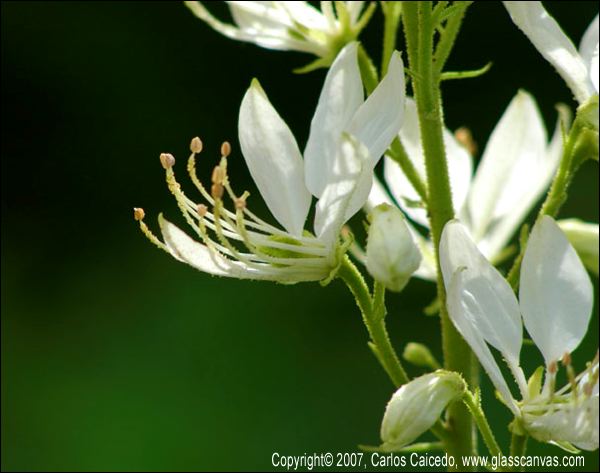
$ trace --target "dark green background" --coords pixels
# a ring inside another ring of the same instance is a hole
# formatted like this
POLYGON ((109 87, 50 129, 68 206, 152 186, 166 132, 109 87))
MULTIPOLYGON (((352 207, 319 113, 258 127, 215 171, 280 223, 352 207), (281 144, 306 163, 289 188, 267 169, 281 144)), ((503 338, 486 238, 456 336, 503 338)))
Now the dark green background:
MULTIPOLYGON (((252 77, 257 76, 303 146, 325 71, 297 77, 290 70, 311 60, 307 55, 270 51, 224 38, 193 17, 181 3, 18 3, 2 3, 2 202, 2 470, 128 470, 269 469, 272 452, 288 453, 353 451, 358 443, 376 444, 383 410, 394 389, 366 347, 367 336, 351 296, 338 281, 323 289, 317 283, 292 286, 211 278, 171 259, 144 240, 131 216, 133 206, 144 206, 152 226, 159 211, 177 220, 177 208, 166 187, 157 154, 166 150, 184 159, 191 136, 200 135, 206 146, 198 167, 204 179, 217 160, 220 141, 231 140, 234 150, 230 166, 236 188, 254 190, 238 150, 236 125, 239 103, 252 77)), ((494 67, 484 78, 448 83, 444 88, 447 123, 452 128, 467 124, 482 145, 501 114, 520 86, 536 96, 549 126, 554 127, 554 102, 572 103, 567 87, 510 21, 500 3, 480 2, 470 9, 449 69, 476 68, 493 59, 494 67)), ((419 312, 434 296, 433 284, 413 280, 401 296, 389 296, 389 329, 398 351, 410 340, 440 345, 438 321, 419 312)), ((598 163, 587 163, 578 175, 563 215, 598 221, 598 163)), ((594 2, 549 2, 548 7, 577 42, 598 9, 594 2)), ((508 412, 488 395, 484 404, 505 448, 508 412)), ((579 369, 598 347, 597 308, 588 337, 574 357, 579 369)), ((378 55, 380 11, 363 36, 368 48, 378 55)), ((523 348, 528 372, 542 360, 534 347, 523 348)), ((562 454, 559 449, 530 442, 530 453, 562 454)), ((598 469, 598 453, 587 454, 586 469, 598 469)), ((252 206, 262 210, 258 193, 254 192, 252 206)))

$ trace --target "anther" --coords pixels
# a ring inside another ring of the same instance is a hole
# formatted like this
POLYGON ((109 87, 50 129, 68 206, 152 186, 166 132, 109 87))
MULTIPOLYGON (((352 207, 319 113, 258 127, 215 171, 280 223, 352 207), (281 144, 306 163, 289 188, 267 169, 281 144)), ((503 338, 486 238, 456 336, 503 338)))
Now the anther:
POLYGON ((476 154, 478 148, 477 144, 473 138, 471 131, 466 127, 461 127, 456 130, 454 134, 457 141, 472 155, 476 154))
POLYGON ((144 219, 145 215, 143 208, 134 208, 133 210, 134 214, 134 218, 136 221, 140 221, 144 219))
POLYGON ((197 211, 200 217, 204 217, 207 214, 208 210, 207 206, 203 204, 199 204, 197 207, 197 211))
POLYGON ((227 157, 230 155, 231 151, 231 146, 229 142, 225 141, 224 141, 221 146, 221 154, 223 157, 227 157))
POLYGON ((220 166, 216 166, 213 170, 212 176, 211 179, 213 184, 215 184, 222 185, 225 175, 223 168, 220 166))
POLYGON ((236 210, 244 210, 246 207, 246 199, 244 198, 236 198, 234 202, 236 210))
POLYGON ((590 383, 585 383, 583 387, 584 396, 589 397, 592 395, 593 389, 593 385, 590 383))
POLYGON ((556 361, 552 361, 548 366, 548 372, 553 375, 556 374, 556 373, 558 369, 557 363, 556 361))
POLYGON ((191 141, 190 145, 190 149, 192 153, 197 154, 201 152, 203 148, 203 144, 199 137, 194 137, 191 141))
POLYGON ((222 184, 213 180, 214 183, 212 184, 211 189, 211 196, 216 200, 220 200, 222 197, 224 192, 224 188, 222 184))
POLYGON ((565 352, 561 360, 563 365, 564 366, 566 367, 571 365, 571 357, 569 353, 567 352, 565 352))
POLYGON ((160 160, 161 164, 165 170, 167 170, 173 167, 175 163, 175 159, 173 155, 169 153, 161 153, 160 156, 160 160))

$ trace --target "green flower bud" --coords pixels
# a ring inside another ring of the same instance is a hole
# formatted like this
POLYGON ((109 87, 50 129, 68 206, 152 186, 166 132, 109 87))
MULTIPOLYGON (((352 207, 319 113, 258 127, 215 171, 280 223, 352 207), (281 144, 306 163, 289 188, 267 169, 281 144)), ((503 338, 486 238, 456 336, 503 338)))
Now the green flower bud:
POLYGON ((597 277, 599 273, 599 229, 598 224, 587 223, 577 219, 565 219, 557 222, 577 252, 583 263, 589 271, 593 272, 597 277))
POLYGON ((386 408, 381 428, 382 449, 388 451, 396 451, 416 440, 419 436, 433 426, 448 404, 461 398, 466 389, 466 383, 458 373, 439 370, 415 379, 397 390, 392 397, 386 408))
POLYGON ((419 343, 410 342, 406 346, 403 353, 403 358, 409 362, 416 366, 427 368, 438 369, 440 368, 440 364, 431 353, 428 347, 419 343))
POLYGON ((418 248, 413 239, 402 212, 395 207, 385 204, 381 204, 374 209, 371 214, 371 223, 369 231, 366 252, 367 259, 366 266, 370 274, 377 280, 381 282, 390 290, 399 292, 405 287, 411 276, 419 267, 421 260, 421 255, 418 248))

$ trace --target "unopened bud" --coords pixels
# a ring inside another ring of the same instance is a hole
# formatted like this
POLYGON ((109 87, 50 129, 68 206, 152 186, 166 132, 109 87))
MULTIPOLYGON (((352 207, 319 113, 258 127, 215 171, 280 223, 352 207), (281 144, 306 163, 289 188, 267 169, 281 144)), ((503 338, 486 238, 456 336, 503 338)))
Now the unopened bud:
POLYGON ((161 153, 160 156, 160 160, 161 164, 165 170, 169 169, 173 167, 175 163, 175 159, 173 155, 169 153, 161 153))
POLYGON ((226 157, 230 155, 231 151, 231 146, 229 142, 226 141, 222 143, 221 148, 221 155, 224 157, 226 157))
POLYGON ((586 268, 597 276, 599 273, 599 229, 598 224, 587 223, 577 219, 565 219, 557 222, 559 226, 566 236, 569 241, 575 249, 586 268))
POLYGON ((423 433, 433 426, 448 404, 462 397, 466 389, 466 383, 458 373, 439 370, 414 379, 395 392, 387 406, 383 419, 381 429, 382 449, 389 451, 396 451, 417 439, 423 433))
POLYGON ((136 221, 140 221, 144 219, 145 217, 145 213, 143 208, 135 208, 133 209, 134 213, 134 218, 136 221))
POLYGON ((192 153, 197 154, 201 152, 203 147, 203 144, 199 137, 194 137, 191 141, 190 145, 190 149, 192 153))
POLYGON ((432 354, 427 346, 419 343, 410 342, 406 346, 403 353, 403 358, 414 365, 420 367, 436 369, 441 368, 439 363, 432 354))
POLYGON ((367 260, 366 265, 369 272, 375 279, 381 282, 389 289, 393 291, 401 291, 408 282, 411 276, 419 267, 421 260, 421 254, 413 239, 404 217, 400 210, 387 204, 381 204, 374 209, 371 214, 371 221, 366 250, 367 260))

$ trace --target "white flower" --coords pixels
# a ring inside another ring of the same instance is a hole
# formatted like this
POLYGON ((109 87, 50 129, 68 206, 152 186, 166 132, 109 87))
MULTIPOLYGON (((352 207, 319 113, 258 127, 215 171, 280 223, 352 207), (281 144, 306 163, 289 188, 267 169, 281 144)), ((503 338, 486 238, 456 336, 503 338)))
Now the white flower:
POLYGON ((593 20, 584 34, 578 51, 562 30, 554 18, 550 16, 540 1, 506 1, 503 2, 513 21, 525 34, 545 59, 553 65, 566 82, 579 103, 583 103, 598 92, 598 57, 599 31, 598 14, 593 20))
POLYGON ((239 118, 239 139, 246 164, 266 204, 283 229, 278 228, 260 219, 247 208, 247 193, 237 196, 231 187, 227 173, 227 157, 231 150, 228 144, 223 145, 221 162, 213 171, 210 192, 200 183, 195 173, 194 157, 202 148, 199 138, 193 139, 188 167, 190 175, 206 202, 200 204, 185 196, 173 173, 174 158, 166 153, 160 156, 167 173, 167 181, 187 221, 203 242, 197 242, 177 227, 161 217, 160 221, 164 244, 152 235, 142 221, 143 211, 135 213, 145 234, 156 244, 178 259, 200 270, 214 275, 250 279, 271 280, 290 283, 325 279, 333 274, 340 262, 340 231, 343 224, 364 205, 371 187, 373 168, 400 128, 404 106, 404 77, 402 60, 396 51, 391 58, 388 73, 369 97, 365 101, 357 59, 357 43, 351 43, 341 52, 328 73, 313 120, 309 141, 303 159, 296 141, 286 124, 273 107, 257 81, 253 81, 242 101, 239 118), (303 230, 311 203, 310 189, 319 198, 316 207, 313 235, 303 230), (230 197, 234 205, 234 212, 226 209, 224 197, 230 197))
POLYGON ((291 50, 311 53, 323 59, 317 66, 325 66, 331 63, 340 49, 346 44, 354 40, 369 21, 375 7, 373 2, 363 13, 364 1, 335 2, 327 1, 321 2, 321 12, 305 1, 227 1, 235 25, 223 23, 213 16, 201 2, 193 1, 184 2, 196 16, 207 23, 215 30, 232 39, 254 43, 265 48, 279 50, 291 50), (334 11, 334 2, 337 13, 337 17, 334 11))
POLYGON ((394 393, 386 408, 381 427, 382 449, 388 451, 396 451, 409 444, 434 425, 446 407, 452 402, 461 398, 466 389, 466 382, 456 373, 439 370, 414 379, 401 387, 394 393))
POLYGON ((385 204, 380 204, 370 214, 371 220, 369 228, 366 252, 366 267, 370 274, 377 280, 381 282, 390 290, 398 292, 402 290, 408 282, 415 271, 419 268, 421 260, 420 252, 414 241, 403 214, 400 210, 395 207, 385 204))
MULTIPOLYGON (((562 135, 558 124, 549 144, 546 132, 540 113, 532 96, 520 90, 511 102, 493 131, 483 153, 481 161, 473 177, 472 157, 447 129, 443 131, 454 207, 459 220, 463 221, 481 251, 492 261, 497 260, 503 250, 532 208, 547 188, 559 163, 562 150, 562 135)), ((386 156, 384 162, 384 174, 387 185, 394 199, 403 211, 415 222, 428 229, 429 225, 426 211, 420 203, 420 197, 396 162, 386 156)), ((424 157, 415 102, 407 98, 404 123, 399 136, 412 163, 422 180, 426 182, 424 157)), ((416 275, 434 281, 436 272, 435 260, 431 243, 414 231, 413 235, 423 254, 423 261, 416 275)), ((376 180, 369 197, 368 208, 383 202, 391 202, 381 184, 376 180)))
POLYGON ((579 377, 575 375, 571 362, 571 352, 577 348, 587 331, 593 306, 593 288, 588 275, 575 251, 552 218, 545 216, 533 227, 522 263, 519 302, 509 284, 481 253, 468 235, 467 229, 457 221, 450 221, 444 228, 440 245, 440 263, 447 292, 447 307, 451 320, 477 356, 504 401, 527 432, 539 441, 552 442, 564 447, 572 444, 582 449, 593 450, 598 448, 598 356, 579 377), (537 370, 527 383, 519 361, 521 347, 523 343, 522 322, 544 358, 546 372, 543 388, 541 384, 542 369, 537 370), (492 346, 501 353, 517 383, 522 400, 516 401, 488 345, 492 346), (559 360, 565 367, 570 382, 560 389, 556 389, 556 376, 559 360))

